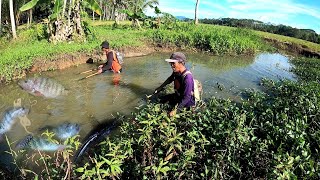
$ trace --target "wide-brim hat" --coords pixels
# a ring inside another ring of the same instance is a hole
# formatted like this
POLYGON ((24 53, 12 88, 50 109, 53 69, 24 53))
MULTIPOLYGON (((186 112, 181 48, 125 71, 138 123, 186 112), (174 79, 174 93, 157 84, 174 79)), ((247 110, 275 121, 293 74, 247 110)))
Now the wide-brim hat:
POLYGON ((186 56, 181 52, 176 52, 172 54, 169 59, 165 59, 165 61, 170 62, 185 62, 186 60, 186 56))

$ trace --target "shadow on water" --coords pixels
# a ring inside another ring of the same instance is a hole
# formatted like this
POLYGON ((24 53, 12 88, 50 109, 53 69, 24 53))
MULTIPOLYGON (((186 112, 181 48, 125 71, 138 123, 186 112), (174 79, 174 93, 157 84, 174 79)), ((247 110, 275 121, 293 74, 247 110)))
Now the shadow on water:
POLYGON ((88 153, 88 151, 90 155, 90 149, 92 150, 93 147, 104 139, 109 135, 113 132, 112 131, 116 130, 119 125, 121 124, 121 120, 115 119, 110 119, 112 120, 108 120, 104 121, 104 123, 98 125, 89 132, 83 140, 81 147, 78 150, 75 154, 74 157, 74 161, 75 163, 84 162, 79 160, 85 158, 84 154, 88 153))
POLYGON ((140 96, 142 94, 149 95, 153 93, 154 91, 154 89, 146 88, 141 85, 133 83, 128 83, 122 82, 118 84, 120 85, 118 86, 121 86, 121 88, 126 88, 130 90, 132 92, 138 96, 140 96))

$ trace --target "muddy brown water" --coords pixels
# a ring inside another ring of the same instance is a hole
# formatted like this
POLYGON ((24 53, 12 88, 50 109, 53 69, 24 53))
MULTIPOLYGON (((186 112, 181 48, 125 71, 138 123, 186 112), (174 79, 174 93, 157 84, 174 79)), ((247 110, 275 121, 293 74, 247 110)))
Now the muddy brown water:
MULTIPOLYGON (((16 100, 21 100, 21 104, 27 107, 31 110, 27 117, 31 121, 31 126, 26 126, 18 120, 10 131, 5 134, 11 142, 16 142, 20 140, 28 134, 28 132, 37 133, 40 128, 47 126, 55 126, 64 122, 76 123, 81 124, 80 137, 84 137, 95 127, 113 118, 118 113, 128 115, 135 111, 135 107, 140 106, 146 103, 146 95, 152 94, 155 88, 159 86, 170 75, 172 71, 169 64, 163 61, 171 55, 167 53, 158 53, 147 56, 131 58, 126 58, 123 67, 123 73, 119 74, 106 73, 88 78, 80 81, 79 79, 91 73, 78 75, 79 73, 97 67, 93 64, 85 64, 66 69, 39 73, 29 75, 30 77, 37 76, 43 76, 52 78, 58 81, 66 87, 69 91, 69 95, 54 99, 48 99, 41 97, 36 97, 23 90, 14 82, 0 87, 0 114, 2 119, 5 110, 13 106, 16 100)), ((204 99, 214 96, 220 98, 229 98, 236 101, 241 99, 240 92, 246 89, 260 89, 259 84, 261 78, 267 78, 276 80, 283 79, 295 80, 295 76, 290 71, 291 65, 288 58, 280 54, 273 54, 265 53, 259 54, 253 57, 219 57, 196 53, 198 54, 187 54, 188 61, 187 66, 193 73, 196 79, 202 82, 204 91, 203 96, 204 99)), ((9 149, 4 140, 0 144, 0 164, 10 164, 11 158, 5 151, 9 149)))

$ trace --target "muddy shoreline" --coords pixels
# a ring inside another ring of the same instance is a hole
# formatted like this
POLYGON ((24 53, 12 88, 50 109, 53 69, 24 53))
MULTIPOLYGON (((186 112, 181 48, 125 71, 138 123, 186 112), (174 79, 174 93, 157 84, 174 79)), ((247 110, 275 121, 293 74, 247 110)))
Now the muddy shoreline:
POLYGON ((297 44, 289 42, 285 42, 277 40, 278 39, 264 38, 265 41, 280 50, 281 50, 292 53, 298 55, 310 58, 316 58, 320 59, 320 52, 316 52, 312 50, 307 47, 297 44))
MULTIPOLYGON (((103 57, 101 56, 103 56, 101 51, 95 51, 91 53, 83 53, 61 54, 54 57, 50 60, 46 59, 35 59, 33 64, 29 70, 27 70, 27 73, 37 72, 41 72, 43 71, 63 69, 82 64, 86 63, 86 61, 90 58, 92 58, 94 62, 99 62, 103 57)), ((131 47, 121 48, 117 50, 121 52, 124 54, 125 58, 143 56, 156 52, 171 52, 175 50, 175 48, 163 48, 148 46, 144 46, 140 47, 131 47)))

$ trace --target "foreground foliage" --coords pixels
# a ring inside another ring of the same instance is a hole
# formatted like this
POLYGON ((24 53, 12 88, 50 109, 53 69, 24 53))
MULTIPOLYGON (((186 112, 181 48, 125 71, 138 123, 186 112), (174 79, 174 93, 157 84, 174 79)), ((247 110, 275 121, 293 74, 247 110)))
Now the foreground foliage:
POLYGON ((279 179, 318 179, 320 175, 319 153, 320 147, 317 141, 320 137, 319 114, 320 103, 316 100, 320 98, 319 85, 315 83, 303 84, 288 81, 278 82, 263 80, 262 85, 266 88, 266 92, 246 92, 247 99, 241 104, 237 104, 230 101, 213 98, 208 101, 205 108, 200 108, 193 112, 183 112, 173 118, 168 117, 164 106, 157 104, 150 104, 133 116, 136 118, 125 121, 121 128, 120 136, 102 142, 99 146, 100 152, 96 152, 93 161, 78 169, 82 178, 97 178, 102 177, 123 178, 128 177, 152 179, 213 179, 228 179, 232 178, 251 179, 256 178, 279 179))

